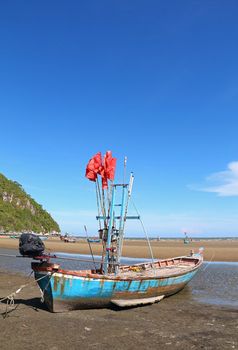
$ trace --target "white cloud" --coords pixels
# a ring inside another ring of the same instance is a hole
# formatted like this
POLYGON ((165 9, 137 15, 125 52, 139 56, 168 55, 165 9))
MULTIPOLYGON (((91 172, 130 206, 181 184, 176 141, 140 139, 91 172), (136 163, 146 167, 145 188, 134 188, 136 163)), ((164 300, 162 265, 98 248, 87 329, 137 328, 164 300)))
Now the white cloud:
POLYGON ((227 197, 230 196, 238 196, 238 161, 234 161, 229 163, 227 167, 228 168, 227 170, 215 173, 206 178, 206 181, 207 185, 203 186, 205 187, 197 188, 195 186, 191 187, 191 188, 206 192, 211 192, 215 193, 219 196, 227 197))

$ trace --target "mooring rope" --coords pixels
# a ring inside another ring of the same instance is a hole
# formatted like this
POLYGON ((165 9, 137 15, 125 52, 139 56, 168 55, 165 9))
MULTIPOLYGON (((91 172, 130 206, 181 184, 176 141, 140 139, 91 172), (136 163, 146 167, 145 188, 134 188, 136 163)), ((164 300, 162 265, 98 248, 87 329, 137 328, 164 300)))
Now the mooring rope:
POLYGON ((21 287, 16 290, 16 291, 11 293, 7 296, 1 299, 0 298, 0 302, 4 302, 3 301, 8 299, 12 300, 16 294, 20 293, 21 290, 26 287, 47 277, 48 276, 52 274, 49 271, 47 274, 41 277, 26 284, 19 286, 21 287))
MULTIPOLYGON (((53 259, 66 260, 74 261, 87 262, 93 262, 92 259, 77 258, 73 258, 69 257, 58 256, 53 253, 53 255, 51 255, 49 254, 51 253, 47 253, 48 255, 45 256, 47 258, 53 259)), ((0 256, 7 257, 22 258, 26 258, 35 259, 29 256, 13 255, 4 254, 0 254, 0 256)), ((41 260, 40 257, 36 260, 41 260)), ((98 261, 96 262, 100 263, 100 261, 98 261)), ((43 257, 44 259, 44 255, 43 257)))
POLYGON ((51 273, 48 281, 44 289, 42 290, 40 287, 41 297, 41 303, 44 303, 44 293, 47 289, 50 283, 51 277, 52 277, 52 273, 51 273))
POLYGON ((16 291, 11 293, 5 297, 1 299, 0 300, 1 303, 6 300, 6 305, 5 318, 8 312, 8 307, 10 306, 11 308, 14 307, 15 302, 14 298, 17 294, 21 292, 22 289, 45 278, 52 274, 53 273, 49 272, 47 274, 35 280, 31 281, 28 283, 20 286, 16 291))
POLYGON ((211 259, 207 262, 206 266, 200 270, 202 272, 206 270, 212 262, 215 255, 215 252, 213 251, 211 259))
POLYGON ((0 254, 0 256, 7 257, 16 257, 16 255, 6 254, 0 254))

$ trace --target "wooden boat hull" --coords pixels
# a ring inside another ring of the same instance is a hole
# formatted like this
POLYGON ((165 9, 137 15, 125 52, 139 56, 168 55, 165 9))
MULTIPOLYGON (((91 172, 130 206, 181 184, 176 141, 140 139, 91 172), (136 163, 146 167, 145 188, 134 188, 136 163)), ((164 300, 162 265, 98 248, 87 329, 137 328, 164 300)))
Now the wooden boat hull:
MULTIPOLYGON (((118 277, 116 276, 100 275, 89 270, 75 271, 70 271, 55 269, 54 264, 42 263, 32 263, 32 267, 34 271, 36 279, 40 279, 38 282, 40 288, 43 292, 46 305, 51 312, 60 312, 79 309, 107 307, 113 302, 117 300, 130 300, 133 306, 133 300, 138 300, 138 305, 140 299, 148 299, 160 297, 166 297, 176 293, 182 289, 195 275, 202 263, 202 259, 198 255, 197 258, 190 258, 186 257, 187 268, 181 270, 174 265, 175 272, 173 272, 173 266, 168 263, 177 259, 184 259, 186 258, 179 258, 161 261, 157 263, 166 265, 161 267, 164 271, 162 276, 158 267, 158 274, 154 276, 150 269, 150 276, 136 272, 132 272, 118 277), (190 264, 193 260, 194 264, 190 264)), ((132 266, 138 268, 143 265, 142 264, 132 266)), ((133 267, 128 267, 128 270, 133 267)))

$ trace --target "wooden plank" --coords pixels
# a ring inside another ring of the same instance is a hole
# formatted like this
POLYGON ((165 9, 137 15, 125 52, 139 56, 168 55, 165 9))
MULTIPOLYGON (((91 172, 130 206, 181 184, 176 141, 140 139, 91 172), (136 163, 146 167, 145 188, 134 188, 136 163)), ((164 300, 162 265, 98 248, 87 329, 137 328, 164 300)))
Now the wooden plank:
POLYGON ((141 305, 152 304, 156 302, 158 302, 164 298, 164 295, 160 296, 147 298, 135 299, 130 299, 124 300, 126 299, 111 300, 112 303, 120 307, 125 307, 141 305))

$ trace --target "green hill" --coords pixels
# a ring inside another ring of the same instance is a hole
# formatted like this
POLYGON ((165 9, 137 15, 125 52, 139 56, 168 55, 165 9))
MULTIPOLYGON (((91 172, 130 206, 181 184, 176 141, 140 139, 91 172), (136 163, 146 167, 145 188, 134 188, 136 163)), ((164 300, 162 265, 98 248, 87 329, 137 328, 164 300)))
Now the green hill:
POLYGON ((8 232, 12 231, 17 232, 25 231, 42 232, 51 232, 53 231, 60 232, 60 229, 58 225, 53 219, 49 213, 43 209, 41 205, 39 204, 26 193, 20 184, 15 181, 12 181, 6 178, 4 175, 0 174, 0 230, 3 231, 8 232))

